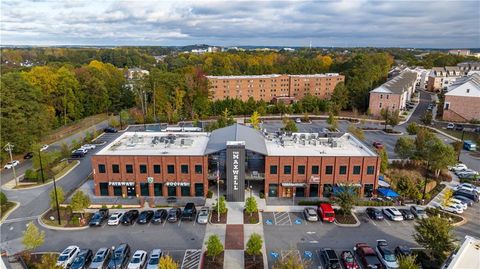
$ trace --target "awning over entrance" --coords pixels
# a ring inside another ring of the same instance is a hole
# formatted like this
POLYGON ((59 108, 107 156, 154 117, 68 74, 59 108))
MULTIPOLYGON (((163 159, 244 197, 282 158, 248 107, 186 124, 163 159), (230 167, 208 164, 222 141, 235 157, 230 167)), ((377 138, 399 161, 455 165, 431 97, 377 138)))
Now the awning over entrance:
POLYGON ((377 190, 379 194, 385 197, 397 197, 400 195, 396 193, 396 192, 389 188, 378 188, 378 190, 377 190))

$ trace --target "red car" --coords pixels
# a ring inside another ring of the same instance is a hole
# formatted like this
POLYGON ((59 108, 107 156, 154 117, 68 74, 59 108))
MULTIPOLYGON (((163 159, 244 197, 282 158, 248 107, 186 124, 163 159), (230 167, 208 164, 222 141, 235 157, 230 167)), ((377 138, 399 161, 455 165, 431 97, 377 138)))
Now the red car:
POLYGON ((354 257, 353 253, 350 251, 343 251, 340 256, 341 261, 345 269, 359 269, 359 266, 354 257))
POLYGON ((364 268, 375 269, 383 269, 383 267, 374 249, 364 243, 357 243, 354 248, 355 251, 360 258, 361 262, 362 263, 364 268))
POLYGON ((378 142, 374 141, 376 142, 373 142, 373 146, 377 149, 383 149, 384 147, 382 143, 378 142))

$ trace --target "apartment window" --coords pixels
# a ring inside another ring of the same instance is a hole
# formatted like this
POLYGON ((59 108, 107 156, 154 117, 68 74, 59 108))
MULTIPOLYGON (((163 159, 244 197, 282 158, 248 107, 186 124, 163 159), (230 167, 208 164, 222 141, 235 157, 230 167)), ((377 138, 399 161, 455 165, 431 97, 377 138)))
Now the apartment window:
POLYGON ((374 173, 374 166, 367 166, 367 175, 373 175, 374 173))
POLYGON ((112 173, 119 173, 119 165, 117 164, 113 164, 112 167, 112 173))
POLYGON ((188 173, 189 168, 188 170, 188 165, 181 165, 181 173, 184 174, 188 174, 189 172, 188 173))
POLYGON ((291 174, 291 166, 289 165, 285 165, 284 168, 284 174, 291 174))
POLYGON ((147 165, 140 165, 139 169, 140 167, 140 173, 142 174, 146 174, 147 172, 147 165))
POLYGON ((380 98, 381 99, 383 99, 383 95, 381 93, 380 98))
POLYGON ((195 165, 195 173, 198 174, 202 174, 202 165, 195 165))
POLYGON ((270 174, 277 174, 277 165, 270 165, 270 174))
POLYGON ((449 107, 450 103, 449 102, 445 102, 444 110, 449 110, 449 107))
POLYGON ((175 172, 175 166, 173 165, 167 165, 167 173, 170 174, 174 174, 175 172))
POLYGON ((129 164, 127 164, 126 167, 126 173, 131 174, 133 173, 133 165, 129 164))
POLYGON ((333 173, 333 166, 329 165, 325 167, 325 173, 328 175, 332 175, 333 173))
POLYGON ((470 89, 466 89, 466 93, 469 93, 470 91, 470 89))
POLYGON ((303 165, 299 165, 297 168, 297 173, 299 174, 303 174, 301 175, 305 174, 305 166, 303 165))
POLYGON ((312 174, 319 174, 319 166, 312 166, 311 171, 312 174))
POLYGON ((345 175, 347 171, 347 166, 340 166, 339 170, 339 174, 341 175, 345 175))
POLYGON ((382 108, 382 103, 380 102, 379 104, 379 108, 382 108))
POLYGON ((359 166, 354 166, 353 169, 353 174, 355 175, 359 175, 361 170, 361 167, 359 166))
POLYGON ((161 166, 159 165, 153 165, 153 168, 154 174, 160 174, 161 172, 161 166))
POLYGON ((386 95, 386 99, 389 99, 389 95, 386 95))
POLYGON ((100 164, 99 163, 98 168, 99 173, 106 173, 105 165, 104 164, 100 164))

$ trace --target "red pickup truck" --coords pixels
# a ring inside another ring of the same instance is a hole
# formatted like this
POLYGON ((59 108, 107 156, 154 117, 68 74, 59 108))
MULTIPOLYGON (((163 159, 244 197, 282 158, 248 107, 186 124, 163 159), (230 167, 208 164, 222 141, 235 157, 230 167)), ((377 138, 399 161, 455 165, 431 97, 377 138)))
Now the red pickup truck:
POLYGON ((357 243, 354 248, 355 251, 360 258, 361 263, 363 264, 364 268, 373 269, 383 269, 383 267, 374 249, 364 243, 357 243))

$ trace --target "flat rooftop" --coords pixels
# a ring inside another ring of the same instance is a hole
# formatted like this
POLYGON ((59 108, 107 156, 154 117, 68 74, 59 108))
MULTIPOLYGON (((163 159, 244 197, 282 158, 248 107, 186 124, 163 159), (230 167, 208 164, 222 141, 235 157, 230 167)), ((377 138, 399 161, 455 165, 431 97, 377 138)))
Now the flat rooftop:
POLYGON ((268 156, 324 156, 353 156, 351 157, 377 156, 377 154, 370 149, 351 134, 347 133, 342 134, 338 137, 325 137, 317 133, 294 133, 290 136, 281 136, 273 137, 268 134, 266 141, 268 156))
POLYGON ((203 156, 209 139, 209 133, 201 132, 126 132, 112 142, 97 153, 96 155, 133 155, 183 156, 203 156))

